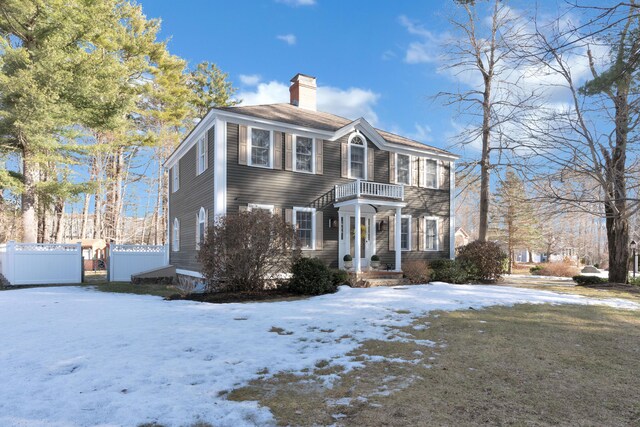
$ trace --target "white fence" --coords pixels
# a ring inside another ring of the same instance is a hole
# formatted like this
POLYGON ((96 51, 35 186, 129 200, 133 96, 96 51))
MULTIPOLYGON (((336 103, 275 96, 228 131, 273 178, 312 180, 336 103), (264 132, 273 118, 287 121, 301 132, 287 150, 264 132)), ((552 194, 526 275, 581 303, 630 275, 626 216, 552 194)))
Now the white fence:
POLYGON ((110 281, 130 281, 132 275, 162 267, 168 265, 168 246, 164 245, 125 245, 116 244, 111 245, 108 265, 110 281))
POLYGON ((82 255, 80 243, 72 244, 38 244, 7 242, 9 243, 0 245, 0 272, 8 281, 12 285, 64 284, 74 284, 82 282, 82 255))

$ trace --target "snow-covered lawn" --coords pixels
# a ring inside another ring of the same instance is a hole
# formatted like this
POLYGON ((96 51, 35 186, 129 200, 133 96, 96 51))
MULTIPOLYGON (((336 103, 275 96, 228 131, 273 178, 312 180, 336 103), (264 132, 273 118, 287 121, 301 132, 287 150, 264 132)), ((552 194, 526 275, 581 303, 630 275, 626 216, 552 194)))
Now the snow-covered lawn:
POLYGON ((433 310, 451 310, 521 303, 554 303, 595 304, 638 310, 639 305, 624 299, 601 300, 520 288, 434 284, 427 286, 361 289, 342 288, 336 294, 289 302, 234 304, 212 304, 183 301, 168 302, 156 297, 105 293, 71 287, 20 290, 0 292, 0 426, 134 426, 140 423, 156 421, 166 425, 184 425, 198 420, 207 421, 217 426, 267 425, 274 422, 269 410, 252 403, 227 401, 220 394, 243 385, 265 373, 311 369, 321 360, 351 368, 362 365, 345 355, 366 339, 408 340, 412 337, 399 334, 396 327, 410 324, 413 318, 433 310))

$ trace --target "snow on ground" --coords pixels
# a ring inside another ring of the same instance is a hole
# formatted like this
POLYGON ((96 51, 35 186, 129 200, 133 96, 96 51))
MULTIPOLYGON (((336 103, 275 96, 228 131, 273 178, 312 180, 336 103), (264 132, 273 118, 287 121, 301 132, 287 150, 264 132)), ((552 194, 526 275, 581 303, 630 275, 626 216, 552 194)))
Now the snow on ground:
POLYGON ((0 426, 134 426, 140 423, 156 421, 168 425, 184 425, 197 420, 204 420, 220 426, 268 425, 274 422, 269 410, 251 402, 230 402, 221 395, 258 377, 266 371, 271 375, 278 372, 311 369, 322 360, 352 368, 362 365, 345 355, 367 339, 410 340, 412 335, 398 333, 394 327, 409 325, 413 318, 433 310, 450 310, 522 303, 561 303, 596 304, 637 310, 640 305, 621 299, 604 301, 529 289, 485 286, 457 286, 438 283, 431 285, 391 288, 352 289, 343 286, 338 293, 299 301, 238 304, 212 304, 184 301, 165 301, 157 297, 104 293, 73 287, 29 289, 0 292, 0 426))

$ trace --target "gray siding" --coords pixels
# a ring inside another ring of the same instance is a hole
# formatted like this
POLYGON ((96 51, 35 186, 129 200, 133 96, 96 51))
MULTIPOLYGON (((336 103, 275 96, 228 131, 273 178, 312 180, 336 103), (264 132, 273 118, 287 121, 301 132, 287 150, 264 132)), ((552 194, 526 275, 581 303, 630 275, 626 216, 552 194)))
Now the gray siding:
MULTIPOLYGON (((281 210, 308 206, 324 195, 330 196, 335 185, 352 181, 341 177, 341 153, 340 144, 348 139, 348 135, 337 141, 324 141, 324 175, 315 175, 297 172, 254 167, 238 164, 238 124, 227 123, 227 186, 227 213, 237 213, 240 207, 251 203, 270 204, 281 210)), ((444 243, 438 252, 418 251, 403 252, 403 260, 414 259, 435 259, 449 256, 449 193, 447 180, 445 189, 430 189, 415 187, 405 187, 405 200, 408 205, 402 212, 416 217, 423 216, 437 216, 442 218, 440 225, 444 232, 444 243)), ((329 219, 338 219, 338 211, 333 206, 333 199, 327 197, 328 204, 322 203, 316 206, 323 211, 323 230, 324 242, 322 251, 305 251, 305 255, 318 257, 334 268, 338 266, 338 228, 328 228, 329 219)), ((375 152, 374 178, 376 182, 389 183, 389 153, 378 149, 369 141, 367 146, 375 152)), ((395 251, 388 251, 388 223, 383 232, 377 232, 377 252, 383 263, 394 264, 395 251)), ((383 219, 386 224, 389 215, 393 215, 395 210, 379 210, 377 220, 383 219)), ((448 174, 448 167, 443 173, 448 174)))
MULTIPOLYGON (((214 204, 214 173, 213 169, 214 161, 214 132, 212 127, 208 132, 208 168, 201 174, 196 176, 196 157, 197 143, 179 160, 179 190, 174 193, 170 193, 169 213, 170 233, 169 239, 170 243, 170 263, 177 268, 198 271, 201 267, 197 261, 196 238, 196 216, 202 206, 209 212, 209 223, 213 222, 214 204), (176 217, 180 220, 180 249, 177 253, 173 251, 172 243, 173 222, 176 217)), ((171 175, 169 183, 174 179, 171 175)))

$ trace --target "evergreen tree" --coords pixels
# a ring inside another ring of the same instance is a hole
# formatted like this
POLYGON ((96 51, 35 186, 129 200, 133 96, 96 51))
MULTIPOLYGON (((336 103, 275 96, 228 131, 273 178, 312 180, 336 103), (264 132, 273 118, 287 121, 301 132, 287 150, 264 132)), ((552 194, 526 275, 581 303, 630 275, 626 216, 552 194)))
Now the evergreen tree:
POLYGON ((526 191, 524 183, 513 170, 507 169, 505 178, 500 184, 495 195, 495 202, 493 208, 493 231, 496 238, 506 243, 509 255, 509 261, 508 274, 512 271, 515 250, 520 248, 528 250, 539 243, 540 233, 536 218, 534 206, 526 199, 526 191))
POLYGON ((197 118, 203 118, 210 108, 217 107, 232 106, 238 104, 238 100, 233 99, 236 90, 228 79, 228 74, 221 71, 215 63, 203 62, 197 65, 196 69, 189 73, 188 84, 193 94, 193 98, 191 102, 197 118))

